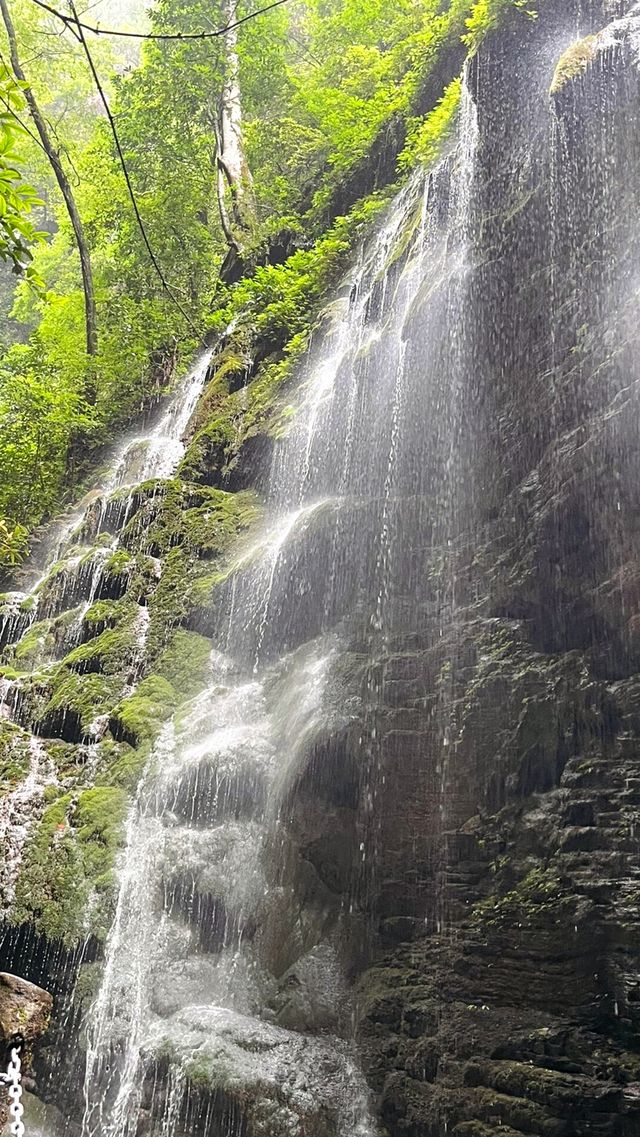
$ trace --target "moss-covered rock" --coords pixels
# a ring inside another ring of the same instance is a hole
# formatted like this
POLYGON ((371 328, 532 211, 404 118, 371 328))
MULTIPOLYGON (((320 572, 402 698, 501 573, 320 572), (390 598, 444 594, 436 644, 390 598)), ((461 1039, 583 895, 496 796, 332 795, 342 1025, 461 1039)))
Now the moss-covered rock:
POLYGON ((82 674, 63 670, 44 709, 38 726, 43 735, 52 735, 71 742, 77 742, 91 735, 91 727, 99 718, 109 712, 118 698, 122 687, 122 681, 118 675, 82 674))
POLYGON ((101 593, 104 598, 116 600, 122 597, 126 591, 131 579, 135 566, 135 558, 124 549, 118 549, 106 559, 102 574, 102 584, 101 593))
POLYGON ((98 635, 106 629, 114 627, 119 621, 122 610, 118 602, 107 600, 101 600, 93 603, 83 616, 83 624, 90 636, 98 635))
POLYGON ((70 631, 81 618, 82 606, 77 606, 64 611, 55 616, 31 624, 20 638, 12 645, 6 648, 3 654, 16 673, 25 674, 49 668, 54 661, 60 658, 70 631))
POLYGON ((154 673, 168 682, 180 698, 188 698, 198 692, 204 685, 210 669, 211 641, 196 633, 180 629, 173 633, 169 642, 154 666, 154 673))
POLYGON ((126 741, 118 741, 108 738, 101 745, 103 749, 103 760, 101 764, 100 772, 96 778, 96 784, 113 786, 126 790, 129 795, 134 794, 146 765, 149 757, 149 747, 143 744, 137 748, 126 741))
POLYGON ((63 660, 63 666, 79 674, 95 673, 126 676, 130 664, 138 646, 138 631, 136 625, 137 611, 134 607, 122 616, 115 627, 108 627, 94 638, 72 650, 63 660))
POLYGON ((34 624, 16 645, 13 657, 17 668, 26 670, 41 660, 44 655, 48 654, 53 650, 54 642, 52 635, 52 620, 45 620, 34 624))
POLYGON ((29 769, 31 757, 31 736, 15 724, 5 719, 0 719, 0 794, 9 793, 25 777, 29 769))
POLYGON ((502 895, 493 895, 475 905, 471 919, 479 929, 487 930, 490 925, 501 925, 507 927, 526 927, 539 921, 562 919, 567 922, 565 909, 568 904, 570 913, 575 913, 576 902, 567 883, 560 878, 557 869, 532 869, 514 888, 502 895))
POLYGON ((207 565, 199 560, 182 547, 179 546, 170 550, 164 559, 161 577, 149 600, 148 656, 152 659, 157 657, 166 643, 172 628, 185 622, 193 609, 192 590, 199 577, 207 573, 207 565))
POLYGON ((175 626, 190 621, 191 614, 199 607, 201 591, 200 581, 204 578, 218 580, 223 568, 211 568, 223 564, 235 541, 255 523, 260 513, 255 495, 248 493, 234 494, 220 491, 191 487, 187 489, 173 490, 152 528, 154 539, 160 542, 165 550, 160 577, 149 597, 148 657, 152 660, 162 651, 175 626), (182 508, 183 493, 190 494, 187 500, 194 501, 194 488, 198 490, 195 500, 199 503, 182 508))
POLYGON ((16 899, 11 918, 16 922, 30 921, 39 932, 52 939, 71 945, 91 930, 94 935, 105 936, 110 922, 112 894, 112 873, 115 857, 122 838, 122 827, 127 801, 124 791, 116 787, 93 787, 75 796, 69 793, 60 796, 47 807, 36 831, 26 848, 16 887, 16 899))
POLYGON ((567 83, 585 73, 594 60, 598 50, 598 36, 590 35, 571 45, 561 57, 555 71, 550 90, 552 95, 558 95, 567 83))
POLYGON ((135 693, 122 701, 114 708, 110 721, 110 728, 116 738, 130 743, 134 747, 152 743, 157 736, 163 723, 169 719, 177 707, 179 700, 177 693, 169 681, 155 674, 144 679, 139 685, 135 693))
POLYGON ((194 555, 207 558, 218 556, 235 536, 254 521, 258 513, 257 502, 254 494, 233 494, 203 486, 196 485, 176 479, 158 484, 154 496, 142 502, 129 521, 122 537, 125 544, 143 550, 154 557, 161 557, 179 545, 194 555))

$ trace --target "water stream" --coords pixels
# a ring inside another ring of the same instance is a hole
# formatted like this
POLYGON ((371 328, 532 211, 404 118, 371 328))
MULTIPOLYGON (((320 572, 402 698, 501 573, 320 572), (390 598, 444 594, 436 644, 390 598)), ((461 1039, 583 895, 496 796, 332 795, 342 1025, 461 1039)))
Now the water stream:
MULTIPOLYGON (((300 1134, 323 1119, 334 1137, 371 1137, 376 1132, 365 1084, 351 1051, 352 1011, 347 978, 355 914, 371 894, 376 850, 372 825, 383 755, 368 756, 363 735, 356 808, 359 848, 350 883, 337 899, 299 854, 292 832, 292 789, 308 776, 309 757, 354 721, 356 698, 344 699, 338 664, 354 638, 366 636, 377 654, 390 650, 405 613, 398 587, 400 562, 407 560, 406 501, 423 510, 426 499, 418 481, 424 429, 450 457, 450 374, 436 373, 464 298, 476 126, 474 101, 465 87, 458 140, 450 159, 428 178, 419 173, 402 191, 340 290, 339 300, 312 343, 300 384, 300 401, 288 437, 276 448, 266 491, 267 521, 251 547, 242 549, 221 592, 208 687, 166 728, 151 760, 130 817, 116 919, 109 941, 104 981, 90 1021, 83 1137, 133 1137, 143 1123, 154 1133, 182 1132, 193 1109, 208 1110, 208 1134, 240 1134, 248 1116, 255 1132, 300 1134), (427 290, 433 320, 427 338, 408 346, 415 300, 427 290), (233 1103, 247 1098, 244 1121, 233 1103), (409 256, 398 250, 408 240, 409 256)), ((458 494, 457 471, 447 461, 441 495, 458 494)), ((463 330, 453 366, 459 383, 466 346, 463 330)))

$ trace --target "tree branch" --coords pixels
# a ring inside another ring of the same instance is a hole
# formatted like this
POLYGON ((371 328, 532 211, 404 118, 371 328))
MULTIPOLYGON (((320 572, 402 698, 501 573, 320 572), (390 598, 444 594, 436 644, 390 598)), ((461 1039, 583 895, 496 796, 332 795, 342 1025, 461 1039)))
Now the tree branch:
POLYGON ((221 28, 210 32, 184 33, 141 33, 102 28, 83 23, 78 18, 72 19, 48 4, 43 0, 31 0, 36 5, 64 23, 77 37, 77 28, 95 35, 103 35, 141 40, 184 41, 203 40, 220 37, 251 20, 289 2, 289 0, 277 0, 221 28))

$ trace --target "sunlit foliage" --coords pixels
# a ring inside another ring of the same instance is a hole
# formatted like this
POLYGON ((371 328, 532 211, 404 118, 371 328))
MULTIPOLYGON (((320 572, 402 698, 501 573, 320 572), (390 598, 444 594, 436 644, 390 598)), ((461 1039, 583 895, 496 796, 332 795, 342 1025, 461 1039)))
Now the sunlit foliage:
MULTIPOLYGON (((15 293, 7 275, 0 274, 0 515, 3 519, 0 563, 23 555, 26 532, 57 507, 115 431, 156 398, 193 353, 199 334, 216 329, 246 301, 255 307, 257 320, 284 342, 296 338, 359 229, 358 211, 323 235, 334 191, 365 159, 376 138, 394 121, 402 121, 406 144, 399 160, 399 176, 418 162, 436 161, 454 120, 461 87, 454 70, 438 104, 418 111, 423 83, 454 45, 458 61, 463 36, 473 43, 490 28, 505 7, 530 8, 515 0, 295 0, 241 26, 238 43, 246 152, 254 181, 258 220, 243 279, 233 290, 220 284, 219 271, 227 251, 215 197, 215 103, 222 80, 224 41, 145 41, 138 59, 128 41, 91 40, 96 62, 114 113, 129 174, 148 236, 171 291, 191 319, 187 323, 153 267, 131 205, 112 136, 78 45, 50 16, 26 0, 11 0, 11 9, 32 84, 52 128, 74 192, 91 252, 99 323, 99 354, 87 358, 84 341, 81 276, 73 235, 44 155, 12 118, 21 106, 21 94, 0 72, 0 256, 25 274, 15 293), (266 265, 268 244, 284 231, 297 250, 284 266, 266 265), (91 407, 84 401, 87 389, 96 391, 91 407), (50 240, 38 245, 43 230, 50 240)), ((209 31, 221 25, 221 4, 207 0, 156 0, 149 13, 149 27, 164 32, 209 31)), ((248 0, 240 0, 239 16, 253 10, 248 0)))

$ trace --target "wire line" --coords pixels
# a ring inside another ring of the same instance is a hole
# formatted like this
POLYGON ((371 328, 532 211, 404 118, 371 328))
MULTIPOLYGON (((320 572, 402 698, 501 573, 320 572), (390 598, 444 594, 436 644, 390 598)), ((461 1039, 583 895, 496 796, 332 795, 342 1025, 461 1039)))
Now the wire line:
POLYGON ((146 33, 131 32, 97 27, 81 22, 77 15, 73 19, 47 3, 43 0, 31 0, 34 4, 63 22, 75 35, 75 29, 86 31, 98 36, 102 35, 143 40, 182 41, 197 41, 220 37, 237 28, 249 21, 282 5, 290 0, 274 0, 268 5, 253 12, 222 28, 210 32, 146 33))
POLYGON ((102 86, 81 25, 78 19, 76 9, 73 0, 68 0, 75 20, 68 22, 77 25, 77 35, 83 49, 112 132, 119 160, 125 180, 128 192, 134 211, 137 223, 151 262, 166 292, 198 339, 202 339, 201 334, 169 284, 159 263, 151 244, 141 215, 124 156, 115 121, 102 86))

